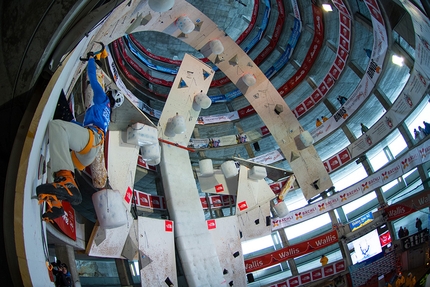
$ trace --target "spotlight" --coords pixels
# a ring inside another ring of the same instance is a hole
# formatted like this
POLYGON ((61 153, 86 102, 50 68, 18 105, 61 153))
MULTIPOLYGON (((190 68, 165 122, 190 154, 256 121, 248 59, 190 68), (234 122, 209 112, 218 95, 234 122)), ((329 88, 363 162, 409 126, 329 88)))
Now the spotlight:
POLYGON ((333 10, 331 5, 327 3, 324 3, 323 5, 322 3, 322 7, 324 11, 329 12, 333 11, 333 10))
POLYGON ((399 66, 403 66, 404 62, 404 58, 400 56, 394 55, 392 57, 392 62, 397 65, 399 66))

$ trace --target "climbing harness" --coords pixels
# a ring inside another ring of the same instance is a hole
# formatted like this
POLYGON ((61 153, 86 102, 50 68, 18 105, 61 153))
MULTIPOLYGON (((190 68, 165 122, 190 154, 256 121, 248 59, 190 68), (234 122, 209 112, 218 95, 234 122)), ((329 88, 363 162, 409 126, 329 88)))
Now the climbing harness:
MULTIPOLYGON (((86 154, 93 148, 95 148, 102 145, 104 141, 104 132, 99 128, 95 126, 89 126, 87 127, 89 134, 89 140, 87 144, 81 151, 77 152, 79 154, 86 154), (94 134, 96 133, 99 135, 100 139, 99 143, 95 145, 93 145, 94 139, 94 134)), ((78 170, 84 170, 86 166, 81 163, 78 158, 75 151, 71 151, 71 154, 72 160, 75 166, 78 170)))

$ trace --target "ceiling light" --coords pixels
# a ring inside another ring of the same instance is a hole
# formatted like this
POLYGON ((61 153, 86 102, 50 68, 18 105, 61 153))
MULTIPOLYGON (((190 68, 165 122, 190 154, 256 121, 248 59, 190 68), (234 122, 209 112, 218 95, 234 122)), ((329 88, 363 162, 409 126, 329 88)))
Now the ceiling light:
POLYGON ((333 11, 332 6, 330 4, 326 3, 321 5, 323 6, 322 7, 324 11, 329 12, 333 11))
POLYGON ((404 58, 400 56, 394 55, 392 57, 392 62, 397 65, 399 66, 403 66, 404 60, 404 58))

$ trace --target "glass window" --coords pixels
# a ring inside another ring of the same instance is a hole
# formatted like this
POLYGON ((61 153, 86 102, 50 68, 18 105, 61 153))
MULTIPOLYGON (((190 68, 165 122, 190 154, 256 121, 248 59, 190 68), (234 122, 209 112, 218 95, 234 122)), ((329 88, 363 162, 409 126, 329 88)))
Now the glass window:
POLYGON ((271 234, 266 236, 255 239, 242 242, 242 250, 244 255, 269 247, 274 246, 274 245, 271 234))
POLYGON ((428 102, 428 98, 426 96, 423 101, 411 114, 405 121, 406 124, 411 134, 414 136, 414 129, 418 129, 419 126, 423 127, 423 121, 428 121, 429 119, 428 115, 430 114, 430 106, 428 102))
POLYGON ((371 165, 374 171, 378 170, 379 169, 383 166, 388 163, 388 159, 384 150, 381 150, 380 152, 376 154, 373 158, 369 158, 371 165))
POLYGON ((288 239, 290 240, 297 237, 319 228, 324 225, 331 223, 331 220, 328 213, 324 213, 324 214, 313 218, 306 221, 302 223, 300 223, 290 227, 286 227, 285 230, 288 239))
POLYGON ((387 184, 386 184, 381 188, 383 192, 385 192, 391 188, 399 183, 399 179, 396 179, 392 181, 387 184))
POLYGON ((358 165, 354 162, 347 166, 347 168, 343 169, 339 172, 335 174, 331 175, 332 180, 335 187, 336 191, 340 191, 365 178, 368 176, 364 168, 361 164, 358 165))
POLYGON ((353 211, 369 202, 373 199, 376 198, 376 194, 374 191, 357 199, 350 203, 343 205, 342 208, 344 210, 345 214, 347 214, 353 211))
POLYGON ((395 140, 388 144, 388 146, 391 152, 394 157, 396 156, 406 148, 407 148, 407 145, 403 137, 399 133, 399 136, 395 138, 395 140))

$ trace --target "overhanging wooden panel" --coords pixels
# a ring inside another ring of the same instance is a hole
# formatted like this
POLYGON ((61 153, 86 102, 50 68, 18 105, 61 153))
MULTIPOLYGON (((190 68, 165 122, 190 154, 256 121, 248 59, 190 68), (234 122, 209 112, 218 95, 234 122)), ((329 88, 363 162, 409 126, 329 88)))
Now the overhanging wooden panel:
POLYGON ((176 286, 178 286, 176 272, 175 248, 174 239, 174 233, 173 222, 168 220, 164 220, 145 217, 138 217, 139 255, 142 268, 140 274, 142 286, 162 286, 167 277, 176 286))

